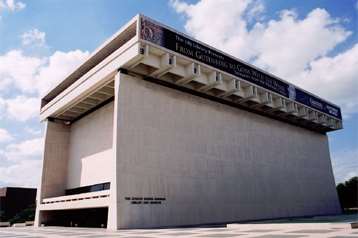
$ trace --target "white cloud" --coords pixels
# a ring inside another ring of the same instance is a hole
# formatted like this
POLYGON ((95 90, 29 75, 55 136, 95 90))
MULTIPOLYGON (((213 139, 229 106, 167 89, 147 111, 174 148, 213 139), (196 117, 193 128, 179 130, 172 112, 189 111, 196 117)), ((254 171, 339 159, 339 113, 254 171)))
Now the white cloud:
POLYGON ((358 149, 353 149, 351 150, 344 150, 333 153, 332 157, 333 171, 334 169, 335 179, 336 183, 340 183, 346 181, 355 176, 358 176, 358 149))
MULTIPOLYGON (((5 130, 0 128, 0 142, 2 145, 0 148, 0 186, 6 185, 17 186, 37 186, 40 177, 41 171, 43 144, 43 139, 38 136, 41 136, 41 130, 34 130, 31 124, 28 124, 28 120, 35 118, 39 115, 40 103, 40 99, 41 95, 63 79, 81 63, 88 57, 89 53, 77 50, 66 52, 57 51, 48 57, 37 57, 25 55, 22 50, 11 50, 0 56, 0 120, 12 120, 21 122, 24 129, 19 136, 30 135, 38 137, 20 142, 12 140, 12 136, 5 130)), ((45 34, 35 30, 22 36, 24 45, 45 44, 45 34)))
POLYGON ((89 53, 77 50, 66 52, 57 51, 49 57, 37 57, 27 56, 20 50, 12 50, 0 56, 0 91, 8 89, 12 86, 16 89, 24 93, 40 94, 46 91, 61 80, 88 57, 89 53))
POLYGON ((25 56, 21 50, 11 50, 5 54, 0 56, 0 85, 6 85, 6 87, 0 89, 4 90, 9 89, 9 85, 11 85, 22 92, 27 93, 35 93, 37 89, 34 79, 39 69, 45 65, 45 59, 36 57, 25 56))
POLYGON ((352 171, 350 172, 344 177, 343 181, 347 181, 354 177, 357 177, 358 176, 358 172, 356 171, 352 171))
POLYGON ((25 46, 30 45, 41 46, 45 45, 45 39, 46 35, 45 32, 42 32, 35 28, 36 29, 32 29, 26 32, 21 35, 22 43, 25 46))
POLYGON ((41 129, 37 129, 30 127, 25 127, 24 131, 25 130, 28 134, 35 136, 41 135, 42 131, 41 129))
POLYGON ((6 106, 5 100, 0 97, 0 118, 1 120, 4 116, 6 111, 5 104, 6 106))
POLYGON ((37 186, 40 176, 42 160, 41 159, 43 148, 43 139, 39 137, 7 145, 4 150, 0 150, 0 185, 21 186, 37 186))
POLYGON ((10 162, 32 159, 40 159, 43 149, 43 138, 33 138, 35 139, 31 139, 16 143, 7 145, 4 151, 5 158, 10 162))
POLYGON ((26 6, 23 2, 19 1, 11 0, 6 0, 5 2, 10 11, 18 11, 24 9, 26 6))
POLYGON ((9 92, 18 91, 17 96, 13 98, 0 98, 0 112, 7 117, 13 119, 20 121, 25 121, 38 115, 39 111, 40 102, 39 98, 46 92, 64 78, 88 57, 89 53, 77 50, 66 52, 57 51, 52 55, 48 57, 33 57, 24 55, 21 50, 12 50, 0 56, 0 92, 5 91, 9 92))
POLYGON ((263 15, 262 15, 265 9, 264 4, 260 1, 256 1, 252 3, 250 4, 252 4, 247 13, 247 18, 249 22, 256 20, 256 21, 263 20, 263 15))
POLYGON ((0 128, 0 143, 2 143, 10 141, 14 138, 12 136, 6 129, 0 128))
POLYGON ((25 8, 26 6, 23 2, 19 1, 11 0, 0 0, 0 14, 2 10, 7 10, 12 12, 19 11, 25 8))
POLYGON ((334 102, 340 104, 345 116, 358 112, 358 96, 356 96, 357 78, 353 75, 358 75, 357 58, 357 45, 336 56, 329 55, 337 45, 345 41, 352 33, 344 28, 342 24, 343 20, 332 17, 326 10, 318 8, 314 9, 303 18, 299 18, 297 12, 293 10, 281 10, 278 19, 260 20, 265 18, 258 18, 255 24, 248 24, 253 16, 262 14, 264 7, 261 1, 251 0, 238 1, 234 0, 219 1, 213 0, 199 1, 192 5, 180 0, 172 0, 171 4, 177 12, 183 14, 186 19, 185 30, 196 38, 221 49, 281 77, 334 102))
POLYGON ((351 48, 333 57, 325 57, 312 61, 309 68, 303 71, 295 77, 293 77, 293 82, 316 94, 321 95, 334 102, 342 106, 344 115, 348 117, 353 114, 358 112, 358 96, 357 92, 358 86, 358 43, 351 48))
POLYGON ((21 95, 14 98, 6 99, 3 100, 5 107, 6 117, 10 119, 14 119, 18 121, 26 121, 30 119, 38 116, 40 108, 40 101, 38 98, 34 97, 28 97, 21 95))
POLYGON ((250 33, 256 41, 254 46, 257 53, 255 57, 254 63, 270 71, 288 79, 290 79, 298 73, 302 72, 308 65, 311 62, 319 57, 327 55, 337 45, 346 39, 351 33, 337 24, 339 20, 332 19, 328 13, 322 9, 313 9, 304 19, 300 20, 295 12, 291 11, 282 11, 279 20, 272 20, 265 24, 257 24, 250 33))
POLYGON ((84 52, 80 50, 76 50, 72 51, 66 52, 57 51, 51 56, 47 60, 45 67, 40 67, 37 73, 34 78, 34 80, 37 84, 37 90, 41 96, 62 80, 90 55, 87 51, 84 52))
POLYGON ((182 1, 171 1, 172 5, 176 11, 185 15, 187 19, 185 25, 185 29, 192 35, 200 40, 236 55, 240 55, 241 57, 248 58, 252 55, 250 47, 248 49, 248 35, 247 22, 245 18, 249 6, 251 6, 252 0, 245 0, 241 1, 233 0, 222 1, 210 0, 205 1, 200 1, 195 4, 188 4, 182 1))
MULTIPOLYGON (((41 96, 61 80, 62 80, 88 57, 89 53, 85 51, 77 50, 66 52, 57 51, 48 56, 32 56, 25 53, 27 48, 11 50, 0 55, 0 117, 1 121, 17 121, 21 122, 21 128, 15 128, 19 134, 16 134, 16 138, 34 136, 35 138, 21 141, 17 141, 7 130, 0 128, 0 186, 8 185, 11 186, 37 186, 41 174, 41 170, 43 146, 43 140, 40 136, 42 131, 39 125, 34 127, 32 121, 29 125, 29 120, 38 116, 41 96)), ((22 38, 22 47, 29 46, 46 46, 46 34, 35 28, 19 36, 22 38)), ((0 18, 4 11, 12 12, 19 11, 26 7, 21 1, 6 0, 0 0, 0 18)))
MULTIPOLYGON (((37 117, 39 113, 40 99, 40 95, 47 91, 71 72, 76 67, 88 57, 89 53, 78 50, 67 52, 57 51, 49 57, 34 57, 25 55, 22 50, 12 50, 0 56, 0 93, 4 92, 0 98, 0 116, 2 120, 13 120, 23 122, 24 131, 33 136, 41 136, 41 130, 34 130, 30 124, 26 124, 28 120, 37 117), (5 98, 4 95, 10 95, 5 98)), ((22 141, 10 141, 10 136, 0 128, 0 142, 4 142, 2 148, 0 146, 0 185, 23 186, 37 186, 40 177, 41 171, 43 144, 43 139, 40 137, 22 141), (5 141, 10 143, 4 144, 5 141)))
POLYGON ((42 160, 23 160, 18 163, 12 164, 8 166, 0 166, 0 186, 22 186, 37 187, 40 180, 42 160))

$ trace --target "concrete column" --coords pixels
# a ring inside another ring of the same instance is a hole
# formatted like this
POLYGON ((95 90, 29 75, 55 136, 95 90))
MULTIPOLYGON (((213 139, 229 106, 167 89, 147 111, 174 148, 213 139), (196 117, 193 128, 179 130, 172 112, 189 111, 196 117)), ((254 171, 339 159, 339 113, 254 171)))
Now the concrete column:
POLYGON ((45 128, 44 140, 43 163, 41 180, 40 185, 37 192, 37 206, 35 216, 35 226, 38 227, 45 220, 40 210, 40 205, 43 198, 53 197, 60 196, 64 195, 66 187, 67 168, 68 158, 69 139, 70 131, 70 127, 60 122, 59 123, 50 121, 46 121, 45 128))
MULTIPOLYGON (((42 186, 44 183, 44 178, 43 178, 45 163, 45 144, 44 142, 43 151, 42 172, 40 183, 38 186, 37 190, 36 199, 36 207, 35 216, 34 227, 38 227, 40 226, 43 219, 43 218, 42 214, 40 217, 40 206, 43 197, 41 192, 42 190, 42 186)), ((47 119, 45 123, 44 138, 45 142, 46 142, 48 127, 48 121, 47 119)))
POLYGON ((113 163, 111 174, 112 172, 112 177, 110 185, 110 203, 108 211, 107 229, 112 230, 116 230, 119 228, 118 207, 117 174, 117 157, 118 151, 117 147, 118 143, 117 144, 118 132, 118 114, 120 109, 119 106, 119 101, 120 81, 122 76, 121 72, 117 72, 114 79, 115 85, 114 93, 115 97, 114 102, 113 125, 113 148, 112 146, 113 154, 113 158, 112 165, 113 163))

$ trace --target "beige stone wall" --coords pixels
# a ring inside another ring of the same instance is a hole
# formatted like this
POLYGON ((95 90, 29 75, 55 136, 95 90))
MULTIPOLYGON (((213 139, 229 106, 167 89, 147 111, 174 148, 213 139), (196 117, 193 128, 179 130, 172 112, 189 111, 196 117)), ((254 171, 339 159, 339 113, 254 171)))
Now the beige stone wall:
POLYGON ((71 125, 69 141, 70 140, 67 180, 67 188, 72 188, 106 182, 110 182, 111 179, 110 174, 113 158, 112 146, 113 128, 113 102, 112 102, 93 112, 71 125))
MULTIPOLYGON (((56 123, 49 121, 46 122, 43 169, 40 188, 38 189, 37 202, 37 207, 35 221, 35 226, 45 223, 51 218, 51 212, 39 211, 45 208, 41 206, 42 199, 65 195, 65 189, 89 185, 106 182, 112 182, 113 176, 114 157, 112 149, 113 133, 113 102, 111 102, 70 125, 66 125, 61 122, 56 123)), ((89 204, 92 202, 91 206, 103 207, 109 205, 98 198, 98 200, 83 201, 89 204)), ((77 207, 83 207, 83 204, 69 203, 62 204, 65 209, 73 209, 77 207)))
POLYGON ((119 228, 150 227, 213 223, 270 218, 330 214, 339 213, 339 208, 330 161, 327 136, 215 102, 127 76, 121 78, 118 111, 117 157, 118 221, 119 228), (162 204, 132 204, 124 197, 166 197, 162 204))
POLYGON ((56 123, 51 121, 47 121, 46 123, 43 161, 43 165, 41 183, 41 190, 39 199, 50 197, 60 196, 64 195, 64 191, 66 186, 66 181, 68 158, 69 142, 70 128, 62 123, 56 123))
POLYGON ((46 121, 45 124, 44 143, 43 162, 42 169, 42 173, 40 185, 37 191, 37 207, 35 215, 35 226, 37 227, 46 219, 43 213, 40 212, 38 208, 39 208, 43 198, 53 197, 60 196, 64 195, 64 191, 66 187, 67 168, 68 160, 69 137, 70 133, 70 127, 65 125, 62 123, 57 123, 50 121, 46 121))

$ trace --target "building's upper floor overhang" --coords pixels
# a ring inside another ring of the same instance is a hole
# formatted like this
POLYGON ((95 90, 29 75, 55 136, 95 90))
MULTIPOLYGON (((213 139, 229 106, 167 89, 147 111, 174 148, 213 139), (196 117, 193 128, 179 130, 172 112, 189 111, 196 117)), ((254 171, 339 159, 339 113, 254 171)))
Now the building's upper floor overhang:
POLYGON ((182 90, 245 109, 267 116, 278 119, 316 131, 326 132, 342 128, 342 120, 341 111, 339 107, 277 77, 216 49, 142 15, 138 15, 130 21, 93 53, 85 62, 53 89, 42 99, 41 112, 41 120, 49 118, 63 120, 69 123, 82 117, 115 97, 113 79, 118 69, 123 69, 144 79, 182 90))

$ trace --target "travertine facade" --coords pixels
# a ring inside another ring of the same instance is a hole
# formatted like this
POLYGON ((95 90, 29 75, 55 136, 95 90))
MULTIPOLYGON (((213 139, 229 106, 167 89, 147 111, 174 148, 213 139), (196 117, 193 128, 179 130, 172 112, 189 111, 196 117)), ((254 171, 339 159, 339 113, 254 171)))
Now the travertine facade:
POLYGON ((68 163, 67 184, 66 188, 72 188, 95 184, 108 182, 111 178, 109 172, 112 166, 111 163, 113 156, 112 146, 113 130, 113 102, 102 107, 80 120, 71 125, 69 141, 70 145, 68 155, 69 160, 68 163))
POLYGON ((135 78, 124 76, 121 82, 119 112, 117 177, 119 226, 131 228, 229 222, 246 220, 331 214, 339 213, 340 209, 337 199, 329 154, 327 136, 251 113, 184 93, 135 78), (132 196, 147 197, 164 197, 167 199, 159 205, 134 205, 124 199, 132 196))
MULTIPOLYGON (((147 17, 137 16, 101 47, 80 67, 47 95, 42 101, 41 118, 46 124, 44 159, 41 185, 38 193, 35 225, 105 226, 110 229, 178 226, 225 223, 240 221, 317 215, 336 214, 340 212, 331 165, 326 132, 341 128, 342 124, 336 106, 314 96, 309 100, 321 104, 322 108, 315 109, 304 101, 296 100, 295 89, 291 84, 288 97, 197 61, 192 62, 186 57, 143 40, 140 23, 147 17)), ((158 27, 144 34, 160 34, 158 27)))

